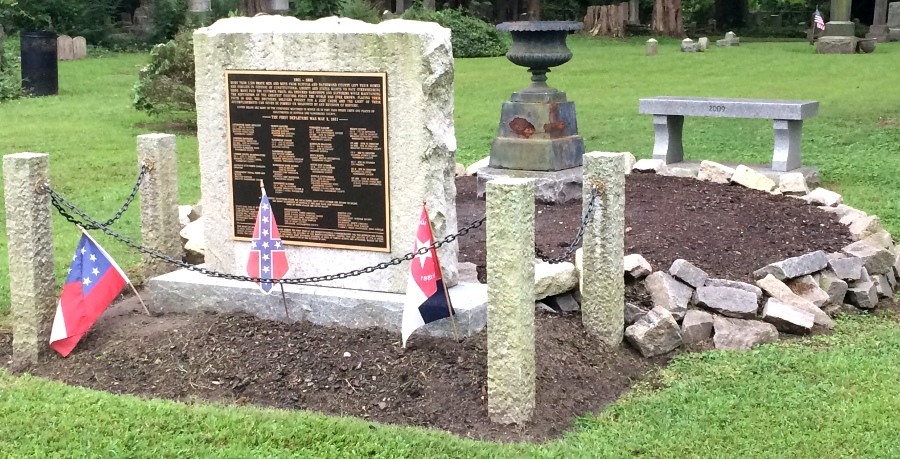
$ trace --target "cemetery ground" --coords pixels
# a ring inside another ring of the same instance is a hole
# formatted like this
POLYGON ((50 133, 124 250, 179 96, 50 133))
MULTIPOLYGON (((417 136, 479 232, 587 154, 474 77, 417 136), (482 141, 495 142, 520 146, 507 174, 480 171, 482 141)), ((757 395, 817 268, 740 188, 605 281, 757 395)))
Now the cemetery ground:
MULTIPOLYGON (((895 457, 900 448, 893 435, 900 423, 893 414, 900 405, 894 386, 900 377, 900 328, 889 313, 887 318, 841 319, 834 334, 756 348, 742 354, 716 351, 678 356, 666 368, 643 373, 652 367, 636 365, 619 372, 638 383, 616 403, 597 416, 564 413, 570 420, 576 416, 575 430, 547 446, 501 445, 459 440, 443 433, 369 424, 359 420, 201 403, 187 395, 188 406, 167 401, 149 401, 71 387, 30 377, 12 377, 0 370, 0 450, 17 456, 64 454, 104 456, 128 452, 132 457, 189 454, 196 457, 895 457)), ((550 75, 551 84, 565 89, 575 103, 588 150, 630 151, 640 158, 649 157, 653 141, 651 117, 637 115, 637 98, 670 95, 821 100, 821 116, 804 124, 804 164, 819 167, 826 187, 842 193, 847 204, 880 216, 891 233, 900 230, 896 171, 900 168, 893 151, 900 142, 900 110, 890 96, 899 47, 882 45, 874 55, 815 57, 807 43, 742 45, 740 48, 714 49, 707 53, 680 55, 675 41, 662 41, 658 58, 644 58, 642 39, 622 42, 570 39, 570 46, 578 58, 550 75)), ((61 63, 61 96, 0 105, 0 153, 50 151, 53 186, 98 217, 112 215, 131 186, 136 170, 135 135, 156 130, 137 127, 159 119, 149 119, 130 108, 130 89, 145 58, 139 54, 61 63)), ((501 101, 526 84, 528 75, 503 59, 456 60, 456 131, 459 144, 458 161, 470 163, 487 155, 501 101)), ((686 158, 767 163, 771 157, 771 121, 689 118, 685 131, 686 158)), ((116 349, 117 341, 95 332, 85 343, 84 360, 121 362, 120 378, 135 369, 127 367, 171 359, 171 372, 183 372, 176 359, 191 343, 173 332, 172 343, 145 349, 149 362, 139 362, 138 349, 116 349)), ((461 343, 422 341, 420 352, 458 378, 472 375, 465 365, 484 369, 477 359, 478 339, 461 343), (447 353, 472 359, 440 361, 447 353)), ((183 204, 196 202, 199 196, 196 138, 179 136, 179 185, 183 204)), ((117 393, 155 394, 115 387, 117 379, 79 375, 64 362, 36 374, 117 393)), ((58 274, 64 273, 77 239, 74 229, 60 218, 54 219, 58 274)), ((133 276, 141 258, 111 241, 105 247, 133 276)), ((140 235, 137 211, 127 212, 116 227, 135 239, 140 235)), ((232 323, 239 327, 244 318, 204 317, 199 322, 211 328, 232 323)), ((485 436, 499 440, 558 438, 558 431, 532 437, 516 434, 485 436)), ((579 323, 571 318, 540 316, 538 337, 543 326, 579 323)), ((262 324, 278 331, 305 332, 313 329, 300 325, 262 324)), ((598 361, 627 360, 627 348, 617 356, 591 353, 598 361)), ((0 315, 9 303, 7 285, 1 286, 0 315)), ((214 396, 216 383, 208 399, 244 403, 240 399, 214 396)), ((375 337, 382 348, 398 340, 387 336, 375 337)), ((0 330, 0 358, 10 345, 0 330)), ((373 400, 369 408, 377 413, 383 409, 373 400)), ((398 352, 395 345, 382 350, 387 355, 398 352)), ((291 407, 276 400, 263 405, 291 407)), ((353 392, 352 383, 337 390, 353 392)))

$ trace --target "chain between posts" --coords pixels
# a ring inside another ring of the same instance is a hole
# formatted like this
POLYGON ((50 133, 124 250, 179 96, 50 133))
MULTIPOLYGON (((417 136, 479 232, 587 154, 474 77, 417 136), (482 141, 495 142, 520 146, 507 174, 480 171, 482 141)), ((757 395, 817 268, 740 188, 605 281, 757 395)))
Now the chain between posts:
MULTIPOLYGON (((309 284, 344 279, 385 269, 411 260, 417 256, 426 254, 430 249, 438 249, 486 223, 486 217, 476 220, 460 229, 457 233, 449 235, 415 251, 372 266, 336 274, 303 278, 270 279, 230 274, 214 271, 173 258, 158 251, 144 246, 110 229, 110 225, 116 222, 129 207, 136 195, 145 176, 154 166, 146 160, 141 163, 140 170, 135 184, 129 196, 113 217, 102 223, 95 220, 45 183, 38 185, 39 191, 50 194, 52 204, 67 221, 89 230, 98 229, 118 241, 132 248, 168 263, 212 277, 241 281, 292 284, 309 284), (76 218, 72 213, 81 218, 76 218)), ((581 241, 587 225, 591 221, 596 205, 596 199, 602 188, 602 183, 592 185, 588 206, 583 214, 580 227, 574 239, 563 254, 555 258, 551 258, 538 254, 539 258, 551 264, 560 263, 570 258, 581 241)))
MULTIPOLYGON (((110 226, 118 220, 130 206, 139 191, 140 186, 146 174, 153 169, 153 164, 151 160, 146 159, 141 163, 138 176, 130 194, 118 211, 109 219, 102 223, 95 222, 95 224, 86 224, 61 211, 60 212, 69 222, 83 227, 88 230, 97 229, 110 226)), ((50 193, 53 205, 60 211, 59 207, 54 196, 61 198, 64 202, 69 203, 61 195, 50 188, 48 183, 41 183, 36 187, 38 192, 50 193)))
POLYGON ((240 281, 282 284, 309 284, 344 279, 370 273, 398 265, 405 261, 409 261, 419 255, 424 255, 432 249, 437 249, 455 240, 459 237, 484 224, 486 217, 479 219, 460 229, 457 233, 449 235, 427 246, 388 261, 364 268, 341 273, 314 277, 275 279, 236 275, 214 271, 173 258, 158 251, 144 246, 110 229, 105 225, 93 219, 46 184, 41 189, 50 194, 52 203, 59 213, 70 222, 83 226, 87 229, 98 229, 114 239, 132 248, 168 263, 211 277, 240 281), (77 219, 72 213, 78 216, 81 220, 77 219))
POLYGON ((539 253, 537 254, 540 259, 551 264, 557 264, 569 259, 576 250, 577 245, 581 242, 582 238, 587 226, 591 221, 596 204, 596 199, 603 187, 603 182, 592 184, 588 205, 583 214, 580 227, 574 239, 568 246, 567 250, 560 256, 552 258, 547 257, 539 253))

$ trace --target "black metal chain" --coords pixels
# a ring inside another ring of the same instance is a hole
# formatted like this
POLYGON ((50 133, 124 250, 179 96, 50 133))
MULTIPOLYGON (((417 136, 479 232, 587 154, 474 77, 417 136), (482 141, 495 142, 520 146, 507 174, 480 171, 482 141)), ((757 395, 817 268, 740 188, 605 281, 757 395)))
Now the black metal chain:
MULTIPOLYGON (((118 211, 113 216, 113 217, 102 223, 92 224, 86 224, 86 222, 80 222, 67 218, 71 223, 79 224, 85 228, 90 230, 97 229, 101 229, 101 227, 107 227, 111 225, 121 218, 121 217, 133 201, 137 194, 144 177, 152 168, 152 164, 145 161, 141 163, 139 172, 136 181, 130 194, 118 211)), ((49 187, 41 187, 46 190, 49 190, 49 187)), ((56 206, 55 201, 53 206, 56 206)))
POLYGON ((432 249, 436 249, 455 240, 459 237, 484 224, 486 217, 479 219, 460 229, 457 233, 449 235, 427 246, 388 261, 364 268, 341 273, 314 277, 275 279, 236 275, 214 271, 173 258, 154 249, 149 248, 113 231, 103 224, 93 219, 46 184, 40 188, 50 194, 52 204, 66 220, 77 225, 81 225, 87 229, 98 229, 122 243, 141 252, 174 265, 212 277, 241 281, 268 283, 299 284, 309 284, 344 279, 370 273, 400 264, 405 261, 409 261, 419 255, 424 255, 432 249), (77 219, 69 211, 77 215, 81 220, 77 219))
MULTIPOLYGON (((113 217, 102 223, 95 220, 45 183, 40 187, 50 195, 52 204, 67 221, 89 230, 97 229, 132 248, 168 263, 212 277, 243 281, 294 284, 309 284, 344 279, 370 273, 397 265, 449 243, 486 223, 486 216, 459 229, 457 233, 449 235, 427 246, 388 261, 364 268, 336 274, 304 278, 268 279, 217 272, 173 258, 158 251, 144 246, 111 230, 109 226, 117 221, 129 207, 138 192, 144 177, 152 168, 152 164, 145 161, 141 165, 136 182, 129 196, 113 217), (75 218, 69 211, 77 215, 80 219, 75 218)), ((580 227, 574 239, 563 254, 552 259, 537 252, 538 257, 551 264, 560 263, 570 258, 582 240, 587 224, 591 221, 599 191, 599 187, 593 186, 591 192, 588 205, 583 215, 580 227)))
POLYGON ((549 258, 538 252, 537 254, 540 259, 551 264, 557 264, 569 259, 577 249, 578 244, 580 244, 587 226, 590 222, 596 205, 596 199, 599 193, 599 187, 594 185, 591 189, 588 205, 583 214, 580 227, 573 241, 568 246, 567 250, 560 256, 553 258, 549 258))

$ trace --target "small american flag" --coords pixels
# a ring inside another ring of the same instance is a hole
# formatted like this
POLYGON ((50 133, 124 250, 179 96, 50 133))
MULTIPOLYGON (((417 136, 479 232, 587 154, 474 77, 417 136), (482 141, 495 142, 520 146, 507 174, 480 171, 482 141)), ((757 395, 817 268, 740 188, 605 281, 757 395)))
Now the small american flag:
MULTIPOLYGON (((249 276, 264 279, 282 279, 287 273, 289 268, 284 249, 269 201, 263 188, 261 202, 253 233, 251 248, 247 265, 247 272, 249 276)), ((274 284, 269 282, 256 282, 265 294, 270 292, 274 284)))
POLYGON ((814 22, 817 28, 823 30, 825 30, 825 24, 823 19, 818 9, 815 12, 814 22))

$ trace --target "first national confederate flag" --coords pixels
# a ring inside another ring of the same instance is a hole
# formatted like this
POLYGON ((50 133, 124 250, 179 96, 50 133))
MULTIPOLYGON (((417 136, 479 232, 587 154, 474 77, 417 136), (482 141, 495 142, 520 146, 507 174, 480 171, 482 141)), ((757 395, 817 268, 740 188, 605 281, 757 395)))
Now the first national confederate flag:
MULTIPOLYGON (((431 248, 424 254, 418 255, 411 261, 410 272, 406 296, 406 301, 402 321, 402 339, 404 348, 408 338, 415 330, 424 325, 438 320, 450 317, 452 307, 444 286, 440 267, 435 250, 431 248)), ((430 246, 433 242, 433 236, 426 209, 423 205, 417 232, 415 250, 430 246)))
MULTIPOLYGON (((287 274, 289 267, 281 239, 265 189, 263 188, 261 202, 254 228, 247 268, 248 276, 265 279, 281 279, 287 274)), ((264 293, 269 293, 274 285, 270 282, 256 282, 264 293)))
POLYGON ((83 229, 83 234, 77 248, 60 298, 56 315, 51 329, 50 346, 63 356, 69 355, 81 338, 91 327, 125 285, 130 282, 122 270, 115 262, 83 229))

